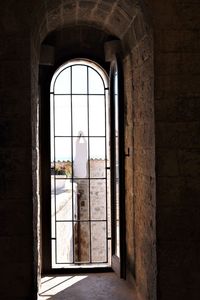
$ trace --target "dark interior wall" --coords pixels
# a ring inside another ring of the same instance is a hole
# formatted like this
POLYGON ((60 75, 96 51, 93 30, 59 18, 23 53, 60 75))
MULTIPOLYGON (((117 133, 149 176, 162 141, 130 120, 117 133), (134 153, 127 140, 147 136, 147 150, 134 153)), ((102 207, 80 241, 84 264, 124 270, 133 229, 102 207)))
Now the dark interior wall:
MULTIPOLYGON (((157 272, 157 299, 199 299, 199 232, 199 197, 200 193, 199 182, 199 105, 200 101, 199 68, 200 42, 199 1, 187 0, 150 0, 142 2, 150 3, 154 30, 153 46, 151 38, 145 39, 146 25, 140 18, 134 18, 139 10, 138 1, 103 1, 98 4, 94 1, 51 1, 1 0, 0 21, 0 160, 0 208, 1 218, 0 222, 1 300, 16 299, 25 300, 34 298, 36 285, 33 286, 37 269, 37 233, 36 229, 38 206, 40 194, 38 183, 39 174, 38 143, 38 115, 39 111, 38 72, 40 44, 48 34, 56 29, 72 24, 83 25, 91 25, 109 35, 114 35, 123 41, 124 48, 125 94, 127 112, 126 123, 126 147, 133 148, 133 160, 129 157, 126 161, 126 207, 128 219, 127 224, 127 251, 128 279, 136 281, 136 287, 142 299, 156 299, 155 271, 154 263, 149 270, 149 262, 155 263, 155 228, 154 217, 155 203, 153 169, 153 152, 146 146, 153 143, 153 115, 150 114, 153 97, 146 89, 152 82, 152 65, 154 56, 155 104, 156 182, 157 272), (147 47, 148 56, 142 52, 147 47), (153 57, 150 50, 154 51, 153 57)), ((59 61, 62 55, 58 54, 59 61)))
POLYGON ((200 175, 199 171, 200 155, 200 120, 199 116, 200 108, 200 10, 199 1, 159 1, 153 0, 152 5, 155 39, 154 45, 155 53, 155 107, 156 129, 156 162, 157 210, 157 252, 158 274, 158 299, 199 299, 200 265, 200 224, 199 220, 200 210, 199 198, 200 194, 200 175))
POLYGON ((31 140, 31 94, 30 89, 31 83, 30 76, 30 40, 29 25, 25 16, 28 9, 26 5, 23 9, 20 2, 18 6, 12 1, 1 1, 0 20, 0 246, 0 260, 1 268, 0 283, 1 287, 0 298, 5 300, 12 299, 28 299, 33 292, 33 255, 32 212, 32 167, 31 163, 32 159, 31 140))

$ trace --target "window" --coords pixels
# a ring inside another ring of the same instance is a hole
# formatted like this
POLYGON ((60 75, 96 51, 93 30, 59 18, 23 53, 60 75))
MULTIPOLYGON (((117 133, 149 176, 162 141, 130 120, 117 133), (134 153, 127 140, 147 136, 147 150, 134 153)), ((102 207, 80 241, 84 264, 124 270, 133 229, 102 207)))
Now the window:
POLYGON ((51 243, 51 262, 52 268, 66 268, 83 265, 109 266, 111 262, 111 214, 110 191, 110 145, 108 89, 108 79, 104 70, 99 66, 91 61, 78 59, 70 61, 60 67, 54 74, 51 82, 50 95, 51 125, 51 243))

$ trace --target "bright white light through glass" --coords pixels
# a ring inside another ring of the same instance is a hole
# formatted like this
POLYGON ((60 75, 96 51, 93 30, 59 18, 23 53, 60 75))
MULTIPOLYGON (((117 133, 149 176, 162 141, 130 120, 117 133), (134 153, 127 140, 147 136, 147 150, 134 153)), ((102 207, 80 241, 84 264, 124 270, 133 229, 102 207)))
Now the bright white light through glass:
MULTIPOLYGON (((59 137, 55 138, 55 161, 66 161, 71 160, 71 139, 69 138, 62 138, 59 137)), ((53 157, 52 159, 54 159, 53 157)))
POLYGON ((87 96, 85 95, 73 95, 72 98, 72 103, 73 121, 73 136, 78 136, 80 131, 82 131, 84 136, 87 136, 88 134, 88 123, 87 118, 88 120, 87 101, 87 96))
POLYGON ((55 98, 55 135, 58 136, 70 136, 71 134, 71 101, 70 96, 64 95, 56 95, 55 98))
POLYGON ((89 77, 89 94, 104 94, 104 89, 103 82, 99 75, 96 71, 91 68, 89 68, 89 75, 88 73, 89 77))
MULTIPOLYGON (((103 82, 103 78, 105 81, 105 75, 100 72, 100 74, 90 67, 79 65, 78 62, 66 68, 61 67, 61 71, 57 72, 52 79, 51 90, 55 95, 51 95, 51 142, 54 138, 54 134, 57 136, 78 136, 79 131, 83 131, 83 136, 95 136, 105 136, 105 90, 103 82), (71 111, 72 115, 73 120, 71 120, 71 111), (54 78, 56 79, 54 87, 54 78), (71 121, 73 125, 71 129, 71 121), (53 126, 54 120, 55 118, 55 123, 53 126), (72 83, 71 80, 71 74, 72 76, 72 83), (88 123, 89 125, 89 132, 88 129, 88 123)), ((60 141, 56 145, 56 156, 55 161, 71 160, 71 147, 66 145, 66 141, 60 141)), ((92 145, 92 151, 90 154, 90 158, 94 158, 105 159, 105 146, 101 143, 97 142, 92 145)), ((51 146, 51 161, 54 162, 54 144, 52 141, 51 146)))
MULTIPOLYGON (((106 213, 109 200, 106 193, 109 189, 109 178, 107 178, 107 151, 109 151, 109 138, 108 129, 109 125, 108 106, 108 88, 107 90, 108 79, 101 67, 87 60, 74 60, 65 64, 58 69, 53 76, 50 89, 51 127, 51 185, 52 189, 51 196, 51 258, 52 268, 63 268, 76 265, 76 263, 85 264, 94 264, 98 263, 107 264, 111 262, 107 251, 110 251, 107 240, 106 213), (95 221, 99 219, 99 223, 95 221), (99 235, 99 238, 94 238, 99 235)), ((42 292, 42 298, 51 295, 48 289, 48 294, 42 292)))
POLYGON ((67 68, 59 74, 55 82, 54 91, 55 94, 70 94, 70 88, 71 84, 70 75, 70 68, 67 68))
POLYGON ((87 92, 87 67, 85 66, 81 66, 77 65, 72 67, 72 94, 86 94, 87 92))
POLYGON ((90 131, 90 135, 93 136, 105 136, 105 100, 104 96, 100 96, 90 95, 89 98, 89 117, 90 131))

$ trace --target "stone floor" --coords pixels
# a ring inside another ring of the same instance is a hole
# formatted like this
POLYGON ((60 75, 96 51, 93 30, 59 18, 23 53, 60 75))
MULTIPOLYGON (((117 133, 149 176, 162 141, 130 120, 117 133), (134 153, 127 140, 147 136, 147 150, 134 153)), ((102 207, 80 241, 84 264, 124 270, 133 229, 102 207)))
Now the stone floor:
POLYGON ((131 286, 126 283, 126 281, 120 279, 113 273, 97 273, 93 274, 88 274, 73 275, 57 276, 47 276, 42 278, 42 284, 40 294, 37 300, 109 300, 132 300, 136 299, 134 296, 134 292, 131 286))

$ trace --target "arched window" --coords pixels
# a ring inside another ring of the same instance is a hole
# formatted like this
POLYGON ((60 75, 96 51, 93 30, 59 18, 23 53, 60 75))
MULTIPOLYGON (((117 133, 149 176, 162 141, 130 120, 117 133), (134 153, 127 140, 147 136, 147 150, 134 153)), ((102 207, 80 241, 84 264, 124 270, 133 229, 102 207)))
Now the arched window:
POLYGON ((51 132, 51 250, 51 264, 52 268, 66 268, 89 264, 101 266, 109 266, 111 263, 111 239, 110 184, 110 170, 109 147, 110 143, 108 103, 108 78, 104 70, 97 64, 85 59, 76 59, 68 62, 61 66, 54 74, 52 78, 50 90, 51 132))

